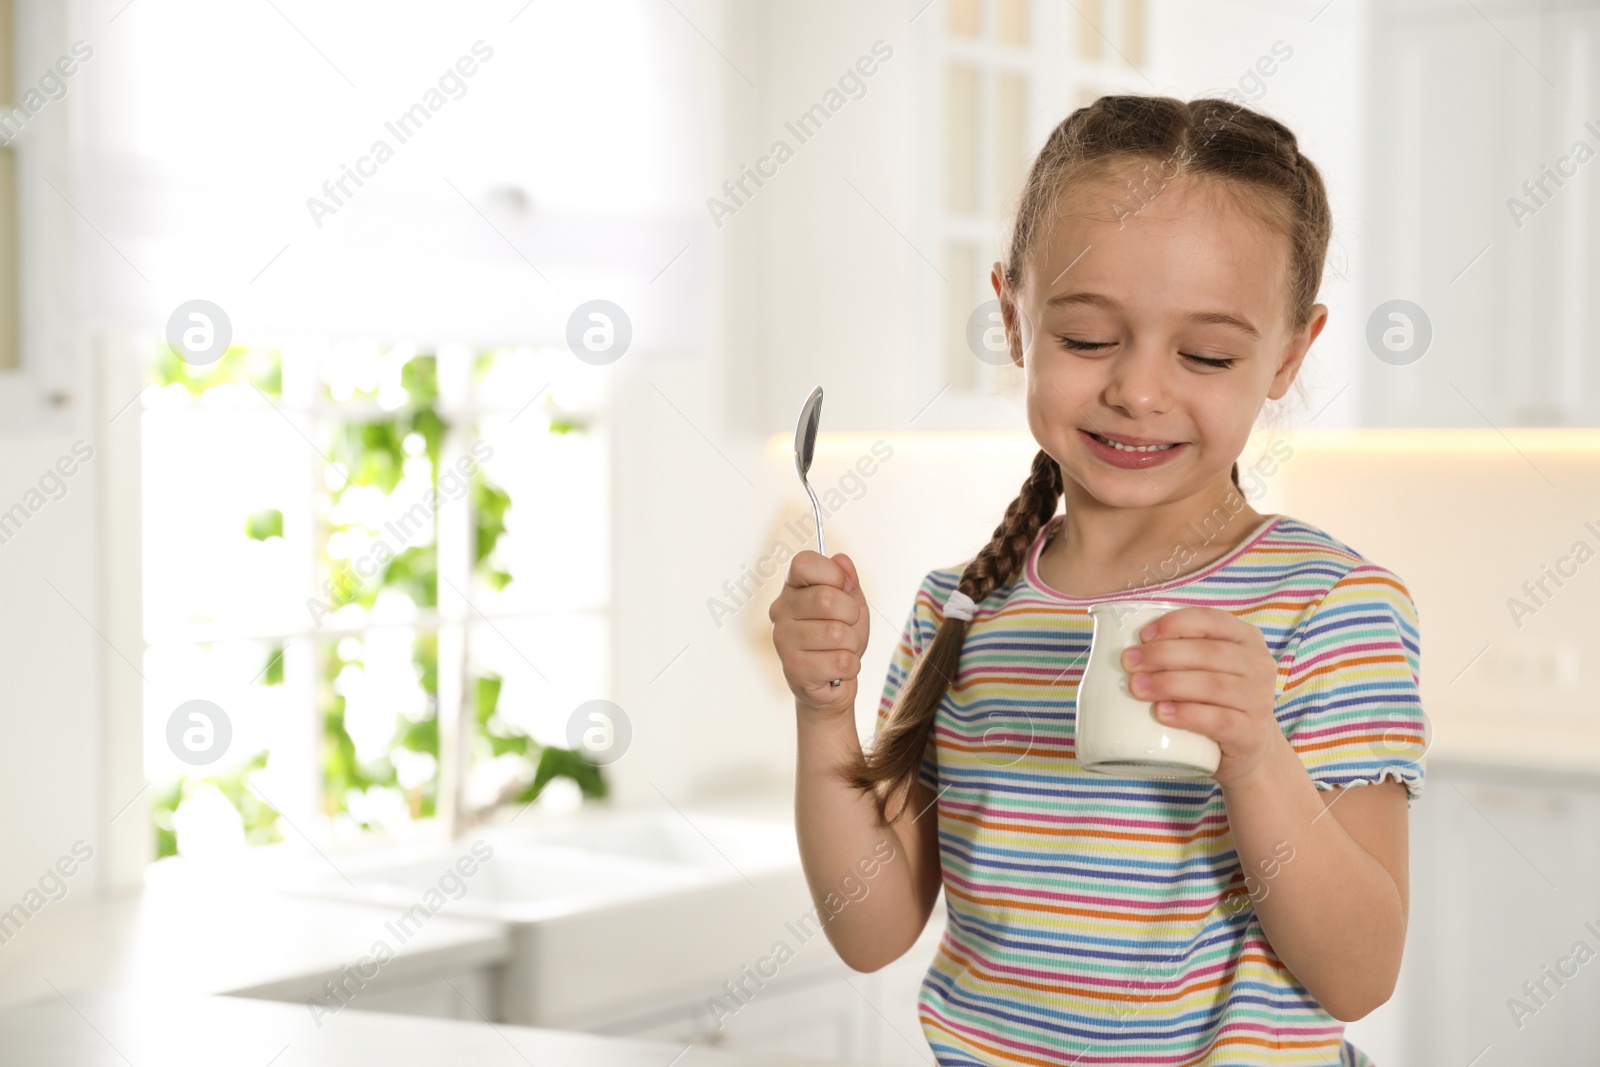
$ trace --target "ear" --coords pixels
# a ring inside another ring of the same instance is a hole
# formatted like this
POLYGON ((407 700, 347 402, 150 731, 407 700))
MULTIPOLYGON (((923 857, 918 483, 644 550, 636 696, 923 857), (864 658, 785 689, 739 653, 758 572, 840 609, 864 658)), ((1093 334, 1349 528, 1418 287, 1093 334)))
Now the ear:
POLYGON ((1017 305, 1016 296, 1005 282, 1004 269, 1001 263, 995 262, 991 270, 991 284, 1001 305, 1001 313, 1011 358, 1015 366, 1022 367, 1025 344, 1021 329, 1022 310, 1017 305))
POLYGON ((1283 353, 1283 359, 1271 382, 1267 395, 1270 399, 1279 400, 1285 395, 1297 376, 1312 343, 1326 325, 1329 313, 1326 305, 1316 304, 1305 327, 1291 338, 1283 353))

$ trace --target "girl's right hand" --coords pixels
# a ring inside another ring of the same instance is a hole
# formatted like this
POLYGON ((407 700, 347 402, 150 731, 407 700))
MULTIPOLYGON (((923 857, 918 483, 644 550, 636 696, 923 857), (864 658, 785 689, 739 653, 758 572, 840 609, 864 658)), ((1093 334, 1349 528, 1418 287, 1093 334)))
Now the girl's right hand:
POLYGON ((812 550, 802 550, 792 558, 783 588, 769 609, 774 641, 787 682, 799 705, 828 713, 853 713, 862 655, 869 637, 869 606, 863 594, 853 562, 842 552, 830 558, 812 550), (835 678, 842 681, 837 687, 830 684, 835 678))

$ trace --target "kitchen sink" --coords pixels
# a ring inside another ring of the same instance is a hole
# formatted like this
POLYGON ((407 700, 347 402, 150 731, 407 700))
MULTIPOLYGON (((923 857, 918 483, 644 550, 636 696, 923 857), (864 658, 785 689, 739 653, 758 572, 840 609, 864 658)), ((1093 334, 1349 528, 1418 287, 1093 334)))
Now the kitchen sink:
POLYGON ((821 936, 797 937, 794 932, 812 907, 791 823, 711 813, 660 809, 593 809, 533 825, 483 827, 454 842, 413 846, 339 861, 339 872, 298 885, 294 892, 357 901, 403 913, 444 882, 446 903, 439 913, 504 922, 510 931, 512 950, 500 976, 499 1017, 507 1023, 601 1030, 621 1020, 706 1000, 783 940, 798 950, 785 975, 843 966, 821 936), (480 839, 494 850, 460 886, 449 873, 480 839))
POLYGON ((538 841, 594 853, 697 868, 714 877, 737 877, 739 872, 798 864, 799 858, 792 824, 705 813, 683 814, 675 810, 646 810, 621 813, 583 814, 566 823, 556 823, 534 832, 538 841))

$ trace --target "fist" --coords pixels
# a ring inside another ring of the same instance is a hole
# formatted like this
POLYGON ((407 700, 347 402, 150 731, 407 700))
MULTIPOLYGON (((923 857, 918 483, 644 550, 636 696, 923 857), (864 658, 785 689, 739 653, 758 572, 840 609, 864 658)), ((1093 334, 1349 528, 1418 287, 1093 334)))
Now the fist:
POLYGON ((792 557, 782 590, 769 609, 774 642, 787 683, 795 696, 797 706, 828 713, 853 713, 861 661, 869 636, 869 610, 853 562, 843 552, 830 557, 805 549, 792 557), (842 680, 838 687, 831 684, 836 679, 842 680))

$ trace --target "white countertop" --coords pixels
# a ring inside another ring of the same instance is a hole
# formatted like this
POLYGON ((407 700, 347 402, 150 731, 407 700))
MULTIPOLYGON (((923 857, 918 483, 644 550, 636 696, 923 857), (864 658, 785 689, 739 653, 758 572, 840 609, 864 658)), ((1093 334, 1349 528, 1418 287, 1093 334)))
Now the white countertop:
MULTIPOLYGON (((159 865, 140 892, 100 899, 71 896, 45 905, 0 946, 0 1065, 216 1065, 383 1064, 388 1067, 441 1063, 572 1064, 626 1067, 774 1063, 692 1047, 557 1031, 360 1010, 356 1004, 316 1020, 304 1002, 383 940, 392 909, 282 892, 294 864, 266 865, 254 857, 225 873, 199 865, 159 865)), ((398 983, 495 967, 509 957, 511 932, 499 922, 453 916, 446 909, 421 926, 382 967, 385 981, 398 983)))
POLYGON ((316 1024, 303 1006, 240 998, 51 993, 48 999, 0 1010, 0 1067, 267 1067, 347 1067, 370 1064, 397 1067, 469 1064, 554 1067, 749 1067, 805 1062, 729 1054, 703 1048, 538 1029, 345 1010, 316 1024))
MULTIPOLYGON (((73 891, 64 900, 49 903, 0 946, 0 1007, 47 995, 51 989, 158 989, 195 994, 238 994, 302 1000, 316 993, 323 981, 370 953, 376 940, 395 941, 382 925, 395 917, 393 911, 361 903, 283 891, 316 875, 326 876, 334 861, 313 850, 287 844, 247 850, 240 858, 216 862, 164 861, 151 867, 142 890, 99 899, 73 891)), ((501 964, 510 951, 510 932, 502 922, 453 915, 448 905, 405 942, 382 970, 388 982, 405 982, 409 976, 446 974, 501 964)), ((707 801, 696 809, 784 820, 792 818, 792 796, 760 793, 707 801)), ((522 825, 560 817, 530 809, 522 825)), ((347 855, 384 851, 380 843, 369 843, 347 855)))
MULTIPOLYGON (((68 898, 45 906, 0 948, 0 1007, 74 989, 157 989, 171 993, 229 993, 271 989, 274 996, 308 997, 324 981, 371 951, 390 913, 363 905, 233 887, 213 887, 148 886, 143 892, 101 900, 68 898)), ((458 972, 502 963, 508 953, 508 932, 501 924, 440 914, 419 928, 384 967, 385 977, 458 972)))

